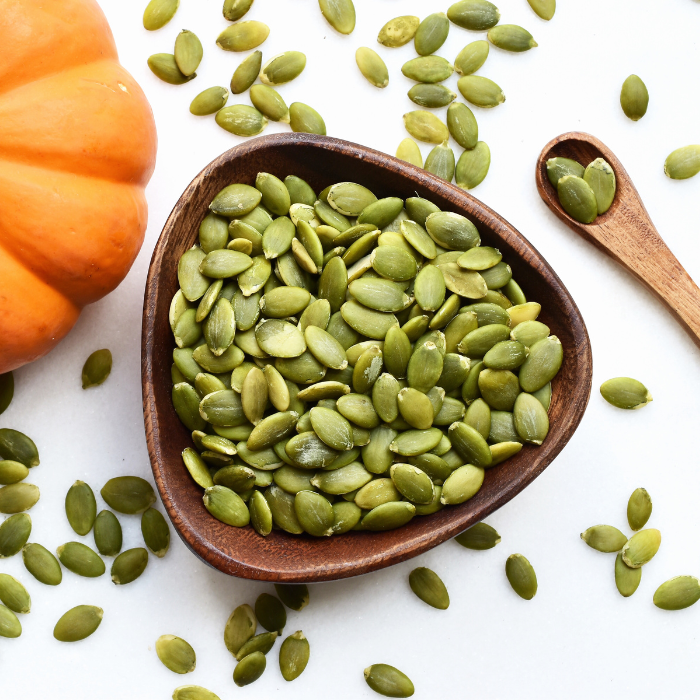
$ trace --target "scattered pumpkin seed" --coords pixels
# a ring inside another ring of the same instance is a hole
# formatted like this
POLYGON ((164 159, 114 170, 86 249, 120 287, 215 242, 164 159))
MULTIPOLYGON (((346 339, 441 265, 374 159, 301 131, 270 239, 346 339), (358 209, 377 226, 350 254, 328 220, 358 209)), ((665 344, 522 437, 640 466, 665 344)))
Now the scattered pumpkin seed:
POLYGON ((174 85, 180 85, 190 81, 196 77, 196 73, 186 76, 180 70, 173 54, 160 53, 152 55, 148 59, 148 66, 154 75, 165 82, 174 85))
POLYGON ((413 592, 424 602, 433 607, 442 610, 449 608, 449 594, 444 584, 438 575, 430 569, 425 567, 419 567, 410 572, 409 579, 409 584, 413 592))
POLYGON ((0 558, 5 558, 13 556, 23 549, 31 532, 31 517, 25 513, 20 513, 7 518, 0 526, 0 558))
POLYGON ((383 26, 378 35, 378 42, 384 46, 392 48, 403 46, 413 39, 420 24, 420 20, 418 17, 409 15, 397 17, 389 21, 383 26))
MULTIPOLYGON (((190 111, 193 115, 200 116, 204 116, 216 113, 224 107, 228 99, 228 89, 216 86, 207 89, 198 94, 192 101, 190 105, 190 111)), ((200 240, 201 238, 201 229, 200 231, 200 240)))
POLYGON ((620 97, 620 104, 626 116, 633 121, 637 121, 645 115, 648 107, 649 99, 649 94, 645 84, 639 76, 632 74, 625 79, 622 86, 620 97))
POLYGON ((487 35, 490 42, 501 49, 513 52, 522 52, 538 46, 537 43, 529 32, 523 28, 517 25, 498 24, 490 29, 487 35))
POLYGON ((664 165, 664 171, 667 176, 672 179, 687 179, 696 175, 700 170, 700 145, 690 145, 674 150, 666 159, 664 165))
POLYGON ((218 46, 224 50, 237 52, 248 51, 254 49, 265 41, 269 34, 269 27, 262 22, 248 20, 250 21, 239 22, 230 26, 219 34, 216 42, 218 46))
POLYGON ((511 586, 516 593, 522 598, 526 600, 531 600, 535 595, 537 591, 537 579, 534 569, 528 560, 522 554, 511 554, 506 561, 506 575, 511 586))
POLYGON ((476 550, 484 550, 493 548, 501 541, 501 537, 495 529, 484 522, 478 523, 454 538, 459 544, 466 548, 476 550))
POLYGON ((61 584, 62 578, 62 571, 59 563, 52 553, 41 545, 34 543, 30 543, 23 546, 22 551, 23 562, 26 568, 32 576, 42 583, 53 586, 61 584))
POLYGON ((358 68, 364 77, 374 86, 380 88, 385 88, 389 83, 389 74, 386 65, 381 57, 373 50, 367 47, 361 47, 357 49, 355 57, 358 68))
POLYGON ((198 37, 192 32, 188 30, 182 30, 175 40, 174 56, 178 67, 183 75, 187 76, 194 75, 201 62, 203 55, 203 47, 198 37))
POLYGON ((608 380, 601 385, 600 390, 604 399, 614 406, 625 409, 636 409, 644 407, 653 400, 651 395, 644 385, 640 382, 634 379, 626 377, 621 377, 608 380))
POLYGON ((632 530, 637 531, 641 530, 647 522, 652 512, 652 503, 651 498, 645 488, 638 488, 632 494, 628 502, 627 511, 628 522, 632 530))
POLYGON ((626 536, 619 530, 613 526, 605 525, 598 525, 589 528, 581 534, 581 538, 592 548, 605 553, 610 553, 619 552, 628 541, 626 536))
POLYGON ((143 24, 144 28, 150 31, 154 31, 163 27, 173 18, 179 6, 179 0, 150 0, 144 12, 143 19, 143 24))
POLYGON ((352 0, 319 0, 319 6, 324 17, 333 28, 340 33, 346 35, 351 34, 355 27, 356 19, 356 15, 354 5, 352 0))
POLYGON ((414 686, 410 679, 404 673, 392 666, 385 664, 373 664, 364 670, 365 681, 370 688, 379 694, 387 697, 402 698, 406 698, 411 697, 414 693, 414 686))
POLYGON ((97 516, 94 525, 94 536, 95 544, 99 552, 104 556, 115 556, 121 551, 122 545, 122 531, 121 526, 117 518, 111 511, 103 510, 97 516))
POLYGON ((153 508, 150 508, 143 513, 141 521, 141 527, 142 535, 147 546, 158 558, 164 557, 168 550, 170 542, 170 534, 168 525, 165 519, 161 513, 153 508))
POLYGON ((64 614, 58 621, 55 626, 53 634, 55 639, 62 642, 75 642, 80 641, 92 635, 101 624, 103 617, 103 610, 98 607, 90 605, 81 605, 73 608, 64 614))
POLYGON ((684 609, 693 605, 700 599, 700 582, 697 578, 690 576, 678 576, 667 581, 660 586, 654 594, 653 601, 656 606, 665 610, 679 610, 684 609))

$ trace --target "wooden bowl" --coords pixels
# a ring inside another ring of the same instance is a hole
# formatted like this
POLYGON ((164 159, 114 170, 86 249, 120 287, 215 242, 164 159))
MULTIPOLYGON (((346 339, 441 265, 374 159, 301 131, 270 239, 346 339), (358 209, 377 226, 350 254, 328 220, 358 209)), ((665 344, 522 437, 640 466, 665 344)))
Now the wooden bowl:
POLYGON ((581 421, 590 395, 592 368, 591 347, 584 321, 573 299, 549 264, 514 227, 466 192, 410 164, 362 146, 331 138, 302 134, 282 134, 253 139, 222 154, 191 182, 169 217, 152 256, 145 293, 142 344, 142 375, 145 428, 150 458, 157 487, 172 522, 184 542, 201 559, 225 573, 239 577, 278 582, 328 581, 365 573, 415 557, 477 523, 514 497, 540 474, 562 450, 581 421), (460 506, 449 506, 433 515, 414 518, 408 525, 389 532, 353 532, 324 539, 290 535, 277 529, 264 539, 251 528, 233 528, 215 520, 203 506, 201 489, 192 480, 180 459, 184 447, 192 446, 191 435, 180 422, 172 406, 170 369, 174 344, 168 320, 169 304, 178 287, 176 271, 179 256, 196 241, 200 224, 213 198, 224 186, 235 182, 253 184, 259 171, 270 172, 281 178, 291 173, 305 179, 318 192, 331 183, 348 180, 364 184, 381 197, 425 197, 444 210, 466 215, 476 224, 484 244, 499 247, 526 295, 543 303, 541 318, 561 340, 564 350, 564 364, 553 384, 549 437, 541 447, 526 446, 517 456, 487 471, 485 482, 478 495, 460 506))

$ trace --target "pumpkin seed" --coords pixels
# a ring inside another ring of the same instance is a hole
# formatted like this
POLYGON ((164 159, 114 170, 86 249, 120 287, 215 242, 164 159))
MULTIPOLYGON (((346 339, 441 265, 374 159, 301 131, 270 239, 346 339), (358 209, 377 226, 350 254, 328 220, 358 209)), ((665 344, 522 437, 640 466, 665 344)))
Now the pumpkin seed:
POLYGON ((627 537, 619 530, 613 526, 605 525, 597 525, 589 528, 581 534, 581 538, 592 548, 605 553, 610 553, 619 552, 627 542, 627 537))
POLYGON ((664 166, 664 171, 666 175, 672 179, 686 179, 695 176, 700 170, 700 145, 689 145, 675 150, 667 157, 664 166))
POLYGON ((476 550, 485 550, 493 548, 501 542, 501 537, 495 529, 484 522, 478 523, 454 538, 459 544, 466 548, 476 550))
POLYGON ((300 203, 309 206, 313 206, 317 198, 314 191, 306 181, 294 175, 289 175, 283 180, 290 194, 291 203, 300 203))
POLYGON ((635 592, 641 582, 642 568, 631 568, 625 563, 621 554, 618 554, 615 563, 615 580, 617 589, 623 597, 629 597, 635 592))
POLYGON ((321 135, 326 135, 326 126, 324 120, 318 112, 304 103, 296 102, 290 105, 290 125, 293 132, 311 133, 321 135))
POLYGON ((201 43, 197 36, 192 32, 188 30, 183 30, 175 39, 174 57, 178 67, 183 75, 187 76, 194 75, 201 62, 203 55, 203 48, 201 43))
POLYGON ((245 503, 237 493, 223 486, 215 485, 206 489, 203 498, 206 509, 218 520, 234 527, 244 527, 250 522, 250 514, 245 503))
POLYGON ((496 83, 489 79, 481 76, 467 75, 459 79, 458 84, 458 88, 460 92, 467 101, 479 107, 486 108, 493 108, 505 102, 505 95, 502 90, 496 83))
POLYGON ((571 159, 560 157, 548 159, 546 165, 548 178, 552 185, 556 188, 558 183, 561 178, 567 175, 571 175, 576 177, 583 178, 585 170, 581 164, 571 159))
MULTIPOLYGON (((200 116, 204 116, 216 113, 225 106, 228 99, 228 89, 216 86, 207 89, 198 94, 192 101, 190 105, 190 111, 193 115, 200 116)), ((233 81, 232 79, 232 93, 233 91, 233 81)))
POLYGON ((85 389, 102 384, 108 377, 111 372, 112 364, 112 357, 111 352, 107 349, 103 349, 94 352, 90 355, 83 366, 82 375, 82 388, 85 389))
POLYGON ((395 529, 404 525, 412 519, 416 511, 416 506, 405 501, 385 503, 374 508, 362 518, 361 522, 364 529, 372 531, 385 531, 395 529))
POLYGON ((278 632, 265 632, 253 637, 244 644, 236 655, 237 660, 241 660, 247 656, 255 652, 259 652, 266 655, 272 648, 278 635, 278 632))
POLYGON ((334 534, 343 534, 355 528, 360 522, 363 512, 354 502, 339 501, 333 504, 334 519, 333 530, 334 534))
POLYGON ((500 24, 490 29, 487 34, 489 41, 499 48, 513 52, 522 52, 538 46, 537 43, 529 32, 523 28, 517 25, 507 24, 500 24))
POLYGON ((462 75, 470 75, 478 70, 485 62, 488 56, 489 50, 489 46, 488 41, 480 40, 472 42, 464 47, 457 56, 454 63, 455 70, 462 75))
POLYGON ((654 604, 658 607, 665 610, 680 610, 691 606, 697 602, 700 598, 700 582, 697 578, 690 576, 678 576, 663 583, 656 591, 653 598, 654 604))
POLYGON ((420 168, 423 168, 423 159, 419 148, 413 139, 406 138, 401 141, 396 152, 396 157, 420 168))
POLYGON ((484 469, 473 465, 467 464, 456 469, 444 482, 441 499, 441 503, 448 505, 463 503, 473 497, 480 489, 483 483, 484 477, 484 469))
POLYGON ((144 28, 150 31, 154 31, 163 27, 173 18, 179 6, 179 0, 150 0, 144 12, 143 19, 143 24, 144 28))
POLYGON ((250 9, 254 0, 224 0, 223 9, 223 15, 225 19, 234 22, 242 18, 250 9))
POLYGON ((489 146, 484 141, 478 141, 474 149, 465 151, 460 157, 457 163, 455 176, 455 180, 458 186, 468 190, 472 189, 480 184, 485 178, 489 171, 491 158, 489 146))
POLYGON ((507 578, 513 589, 520 597, 526 600, 531 600, 535 595, 537 591, 537 579, 534 569, 528 560, 522 554, 512 554, 507 559, 505 568, 507 578))
POLYGON ((237 136, 253 136, 262 132, 266 127, 268 123, 266 117, 253 107, 240 104, 222 108, 216 115, 216 123, 225 130, 237 136))
POLYGON ((115 556, 121 551, 122 543, 122 531, 121 526, 117 518, 111 511, 103 510, 97 516, 94 525, 94 536, 95 544, 99 552, 104 556, 115 556))
POLYGON ((450 104, 447 113, 447 126, 450 134, 460 146, 469 150, 474 149, 478 141, 478 126, 472 111, 465 105, 461 103, 450 104))
POLYGON ((242 659, 236 666, 233 673, 233 680, 237 686, 242 687, 250 684, 258 680, 263 673, 266 667, 266 657, 261 651, 255 651, 242 659))
POLYGON ((226 623, 224 633, 224 641, 227 648, 231 654, 235 656, 246 642, 254 636, 257 628, 257 620, 253 609, 248 605, 241 605, 234 610, 226 623))
POLYGON ((518 434, 523 441, 537 445, 541 445, 546 437, 549 430, 549 423, 547 412, 538 399, 531 395, 523 392, 519 394, 515 402, 513 410, 515 428, 518 434))
POLYGON ((651 395, 644 385, 640 382, 634 379, 626 377, 620 377, 608 380, 601 385, 600 390, 603 397, 609 403, 619 408, 628 409, 637 409, 645 406, 653 400, 651 395))
POLYGON ((386 65, 380 56, 373 50, 367 47, 361 47, 357 49, 355 57, 358 68, 364 77, 374 86, 380 88, 385 88, 389 83, 389 74, 386 65))
POLYGON ((425 170, 449 182, 454 178, 455 164, 454 152, 445 142, 434 147, 429 154, 425 162, 425 170))
POLYGON ((93 578, 103 575, 105 571, 105 565, 101 558, 89 547, 79 542, 69 542, 57 548, 57 556, 60 562, 69 570, 78 575, 93 578))
MULTIPOLYGON (((30 612, 31 606, 31 600, 29 595, 23 585, 16 579, 8 574, 0 574, 0 600, 10 610, 15 613, 25 614, 30 612)), ((6 617, 13 619, 5 613, 6 617)), ((4 636, 0 631, 0 636, 4 636)))
POLYGON ((144 572, 148 563, 148 553, 146 549, 142 548, 133 548, 123 552, 116 557, 111 568, 111 577, 113 582, 117 585, 125 585, 134 581, 144 572))
POLYGON ((319 0, 319 6, 324 17, 333 28, 340 33, 346 35, 351 34, 355 27, 356 19, 356 15, 354 5, 352 0, 319 0))
POLYGON ((35 578, 42 583, 53 586, 61 584, 62 578, 62 571, 59 563, 52 553, 41 545, 34 543, 24 544, 22 551, 22 556, 23 562, 28 572, 35 578))
POLYGON ((614 172, 609 164, 603 158, 597 158, 589 164, 585 170, 583 178, 592 190, 595 196, 597 207, 597 212, 599 215, 605 213, 610 207, 614 199, 616 191, 616 180, 614 172))
POLYGON ((5 428, 0 430, 0 456, 4 460, 11 460, 22 463, 29 469, 40 464, 39 455, 36 445, 29 437, 22 433, 12 429, 5 428))
POLYGON ((394 18, 385 24, 380 31, 378 35, 378 43, 391 48, 403 46, 413 39, 420 24, 419 17, 407 15, 394 18))
POLYGON ((9 514, 16 514, 31 509, 38 502, 40 495, 39 488, 32 484, 20 482, 4 486, 0 489, 0 513, 9 514))
POLYGON ((160 636, 156 642, 155 648, 159 659, 169 670, 179 674, 185 674, 194 671, 196 666, 196 655, 191 645, 182 638, 170 634, 160 636))
POLYGON ((390 470, 390 475, 396 489, 408 500, 416 504, 426 504, 431 502, 434 494, 432 481, 428 475, 420 469, 414 465, 397 463, 393 465, 390 470))
POLYGON ((23 480, 28 476, 29 472, 28 468, 22 463, 11 460, 0 460, 0 485, 8 485, 17 483, 23 480))
POLYGON ((267 593, 263 593, 258 596, 255 605, 255 615, 259 623, 268 631, 281 633, 286 623, 286 611, 284 607, 277 597, 267 593))
MULTIPOLYGON (((209 206, 210 210, 217 214, 230 218, 235 218, 247 215, 253 211, 260 203, 262 195, 257 189, 248 185, 240 184, 233 184, 226 187, 219 192, 209 206)), ((180 286, 184 288, 181 281, 180 286)))
POLYGON ((592 223, 598 214, 598 207, 595 193, 588 183, 582 178, 569 175, 565 175, 558 180, 557 187, 558 198, 564 210, 575 220, 585 224, 592 223))
POLYGON ((627 516, 629 524, 632 530, 637 531, 642 529, 650 517, 652 510, 652 503, 651 498, 646 490, 647 489, 639 488, 632 493, 628 502, 627 511, 627 516))
POLYGON ((645 84, 637 75, 632 74, 625 79, 622 86, 620 97, 620 103, 625 115, 633 121, 637 121, 645 115, 648 107, 649 98, 649 94, 645 84))
POLYGON ((219 697, 212 692, 202 687, 193 685, 186 686, 182 686, 176 689, 173 694, 173 700, 220 700, 219 697))
POLYGON ((62 642, 75 642, 80 641, 92 635, 101 624, 103 617, 103 610, 98 607, 90 605, 81 605, 73 608, 64 614, 55 625, 53 634, 55 639, 62 642))
POLYGON ((170 534, 168 525, 165 519, 161 513, 153 508, 150 508, 143 513, 141 521, 141 529, 142 535, 147 546, 158 558, 162 558, 167 553, 170 542, 170 534))
POLYGON ((148 66, 154 75, 165 82, 174 85, 181 85, 195 78, 197 73, 186 76, 180 70, 173 54, 161 53, 152 55, 148 59, 148 66))
POLYGON ((299 76, 304 70, 306 63, 306 57, 303 53, 296 51, 287 51, 269 60, 262 69, 260 73, 260 79, 263 84, 270 86, 277 86, 289 82, 299 76))
POLYGON ((315 537, 330 536, 333 532, 334 515, 332 507, 328 500, 323 496, 310 490, 302 490, 295 495, 295 510, 297 517, 305 532, 315 537))
POLYGON ((480 432, 470 425, 460 422, 455 422, 450 427, 448 432, 450 440, 453 446, 462 456, 469 463, 479 467, 488 467, 491 463, 491 453, 485 439, 480 432))
POLYGON ((404 76, 419 83, 428 84, 440 83, 448 79, 454 71, 454 67, 444 58, 437 56, 422 56, 408 61, 402 67, 402 72, 404 76))
POLYGON ((563 358, 563 351, 561 343, 556 336, 550 336, 531 346, 529 355, 521 367, 519 374, 520 385, 525 392, 532 393, 540 389, 553 379, 560 369, 563 358))
POLYGON ((379 478, 371 481, 357 491, 354 501, 356 505, 365 510, 370 510, 375 507, 384 503, 397 501, 401 501, 401 495, 394 485, 391 479, 383 478, 379 478))
POLYGON ((414 693, 414 686, 410 679, 403 673, 394 667, 386 664, 374 664, 364 670, 365 681, 370 688, 379 694, 389 697, 402 698, 411 697, 414 693))
POLYGON ((659 531, 655 529, 647 529, 639 532, 631 537, 623 547, 621 553, 625 564, 632 568, 639 568, 650 561, 657 552, 661 542, 661 535, 659 531))
POLYGON ((528 0, 529 5, 540 18, 547 21, 551 20, 555 13, 556 7, 556 0, 528 0))
POLYGON ((431 14, 422 21, 416 31, 414 39, 415 48, 417 53, 422 56, 432 54, 440 48, 446 40, 449 32, 449 21, 447 17, 444 13, 440 12, 431 14))
POLYGON ((197 484, 203 488, 207 488, 214 485, 209 471, 206 465, 197 452, 191 448, 185 448, 182 454, 183 461, 188 471, 197 484))
POLYGON ((23 513, 10 516, 0 526, 0 558, 5 558, 13 556, 19 552, 25 545, 31 532, 31 519, 28 514, 23 513))
POLYGON ((267 38, 269 34, 269 27, 261 22, 251 20, 237 23, 230 26, 219 34, 216 42, 219 47, 226 51, 230 51, 239 52, 252 50, 264 42, 267 38))
POLYGON ((430 569, 425 567, 420 567, 413 570, 409 575, 409 584, 413 592, 424 602, 433 607, 442 610, 449 608, 449 594, 444 584, 438 575, 430 569))
POLYGON ((407 281, 413 279, 416 275, 416 271, 417 267, 415 258, 407 251, 395 245, 384 245, 377 248, 373 251, 370 257, 372 268, 381 276, 394 281, 407 281))
POLYGON ((310 649, 308 641, 301 631, 297 631, 285 639, 281 645, 279 659, 280 670, 285 680, 290 681, 294 680, 300 676, 305 669, 309 659, 310 653, 310 649))
POLYGON ((418 140, 430 143, 442 143, 449 138, 449 132, 445 124, 436 116, 430 112, 423 110, 418 110, 404 114, 404 121, 405 127, 409 134, 418 140))
POLYGON ((275 584, 275 589, 280 600, 288 607, 293 610, 298 612, 308 605, 309 601, 309 591, 306 584, 275 584))
MULTIPOLYGON (((260 491, 254 490, 248 503, 251 524, 258 534, 265 536, 269 535, 272 531, 273 519, 270 507, 266 499, 260 491)), ((258 483, 256 479, 256 485, 263 485, 258 483)))

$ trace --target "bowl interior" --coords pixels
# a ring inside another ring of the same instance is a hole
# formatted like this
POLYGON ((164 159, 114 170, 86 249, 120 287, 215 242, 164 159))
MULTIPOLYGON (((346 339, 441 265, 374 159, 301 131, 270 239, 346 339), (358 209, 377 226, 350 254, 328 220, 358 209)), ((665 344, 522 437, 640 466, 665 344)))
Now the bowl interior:
POLYGON ((573 299, 546 261, 511 225, 466 192, 400 160, 357 145, 326 137, 298 134, 285 134, 254 139, 225 153, 209 165, 187 188, 167 221, 153 255, 145 293, 142 346, 143 399, 146 434, 154 476, 164 504, 179 535, 196 555, 225 573, 246 578, 290 582, 331 580, 364 573, 411 558, 463 531, 511 499, 546 468, 566 444, 583 416, 591 388, 591 349, 585 325, 573 299), (543 306, 540 318, 563 341, 564 364, 553 386, 549 436, 542 447, 527 446, 515 457, 487 471, 485 482, 479 493, 464 505, 447 507, 432 516, 418 517, 402 528, 384 533, 354 532, 321 540, 305 536, 293 536, 277 530, 264 539, 250 528, 233 528, 217 521, 203 508, 201 488, 192 481, 181 460, 182 449, 192 445, 190 433, 180 422, 172 406, 170 369, 174 344, 168 321, 169 302, 178 288, 176 271, 179 256, 195 242, 200 224, 212 199, 226 185, 238 182, 253 185, 259 171, 270 172, 281 178, 291 173, 303 178, 318 192, 332 182, 357 181, 372 189, 378 197, 425 197, 444 210, 467 215, 479 229, 484 244, 498 246, 528 298, 539 300, 543 306))

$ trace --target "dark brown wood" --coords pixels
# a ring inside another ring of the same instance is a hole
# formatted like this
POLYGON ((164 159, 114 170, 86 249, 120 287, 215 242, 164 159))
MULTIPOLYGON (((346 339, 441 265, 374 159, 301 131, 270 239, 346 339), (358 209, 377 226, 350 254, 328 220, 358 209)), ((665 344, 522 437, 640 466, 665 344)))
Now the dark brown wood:
POLYGON ((145 429, 153 472, 162 500, 178 533, 192 551, 209 564, 226 573, 240 577, 283 582, 327 581, 362 574, 409 559, 439 544, 485 518, 531 483, 564 448, 583 416, 591 391, 592 360, 590 343, 582 316, 560 279, 543 258, 515 228, 468 193, 409 164, 376 151, 336 139, 303 134, 283 134, 254 139, 223 154, 200 173, 183 194, 168 219, 153 254, 145 292, 142 343, 142 370, 145 429), (173 343, 168 321, 168 307, 177 287, 176 267, 180 255, 196 241, 199 226, 213 197, 226 185, 237 182, 253 184, 259 170, 282 177, 292 173, 306 179, 317 192, 336 181, 355 181, 370 187, 378 196, 427 197, 442 209, 467 215, 479 228, 484 244, 498 246, 528 297, 543 303, 542 319, 563 342, 564 364, 554 383, 550 433, 543 447, 526 446, 517 456, 488 471, 482 491, 464 505, 447 507, 432 516, 419 517, 398 530, 382 533, 356 532, 323 540, 276 531, 264 539, 249 527, 236 529, 216 521, 203 507, 201 489, 192 481, 181 460, 181 451, 192 444, 190 435, 178 419, 172 406, 170 371, 173 343))
POLYGON ((558 136, 545 146, 538 159, 536 169, 536 181, 540 195, 549 208, 574 231, 593 244, 628 270, 665 304, 700 348, 700 289, 663 241, 651 220, 632 181, 617 157, 597 138, 583 132, 570 132, 558 136), (614 170, 617 182, 617 194, 610 209, 590 224, 583 224, 570 217, 562 208, 555 189, 547 178, 546 161, 554 157, 564 157, 576 160, 585 166, 598 157, 604 158, 614 170))

